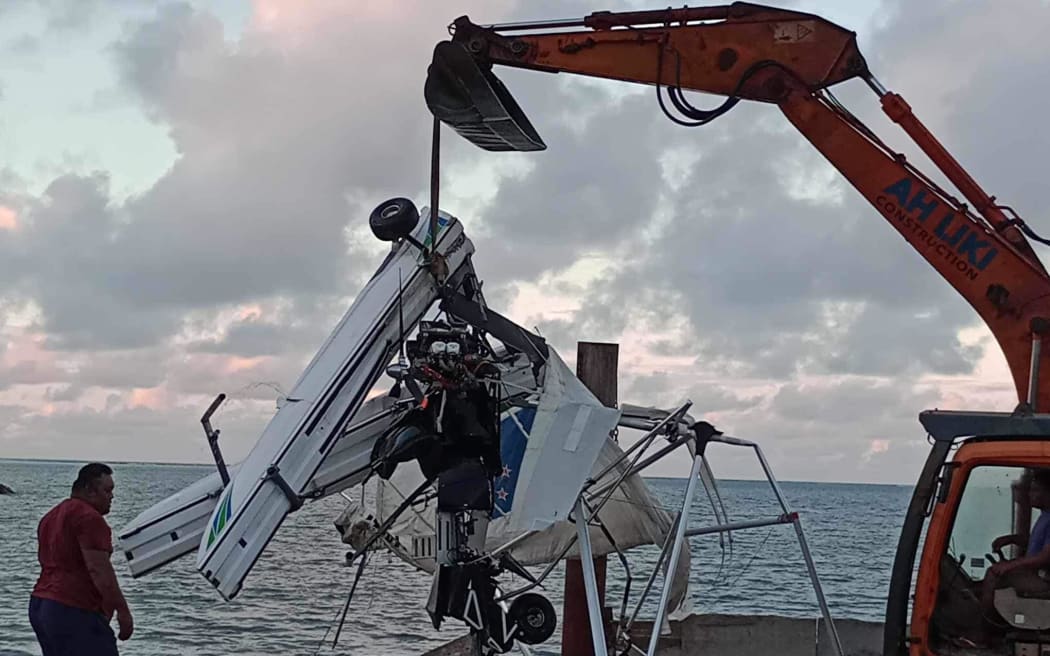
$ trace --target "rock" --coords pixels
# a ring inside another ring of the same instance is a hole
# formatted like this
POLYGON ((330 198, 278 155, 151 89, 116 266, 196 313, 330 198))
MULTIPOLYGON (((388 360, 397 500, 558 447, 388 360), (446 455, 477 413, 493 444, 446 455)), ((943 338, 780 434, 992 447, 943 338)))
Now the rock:
POLYGON ((3 484, 0 484, 0 495, 14 495, 15 491, 9 487, 3 484))

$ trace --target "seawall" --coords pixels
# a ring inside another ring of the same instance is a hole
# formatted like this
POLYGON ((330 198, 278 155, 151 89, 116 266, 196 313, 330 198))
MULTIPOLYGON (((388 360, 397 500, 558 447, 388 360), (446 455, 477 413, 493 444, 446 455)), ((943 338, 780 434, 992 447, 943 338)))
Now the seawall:
MULTIPOLYGON (((657 652, 661 656, 709 655, 714 656, 753 656, 757 654, 776 654, 780 656, 833 656, 834 651, 824 623, 818 619, 801 619, 772 616, 694 615, 670 623, 671 634, 661 637, 657 652)), ((847 656, 881 656, 883 624, 854 620, 836 620, 835 624, 847 656)), ((427 653, 426 656, 467 656, 472 654, 469 638, 465 636, 427 653)), ((643 651, 647 648, 651 625, 649 622, 637 622, 631 632, 634 641, 643 651)), ((558 649, 556 644, 550 644, 548 648, 558 649)))

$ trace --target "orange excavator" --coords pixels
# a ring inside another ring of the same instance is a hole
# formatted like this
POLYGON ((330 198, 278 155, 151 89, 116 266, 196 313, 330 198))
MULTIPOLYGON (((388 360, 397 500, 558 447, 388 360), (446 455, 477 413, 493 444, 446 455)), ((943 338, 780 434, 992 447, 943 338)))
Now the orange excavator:
POLYGON ((605 78, 655 86, 659 106, 673 121, 686 126, 707 125, 743 99, 776 104, 786 117, 952 287, 960 293, 986 322, 1005 355, 1017 390, 1018 405, 1012 412, 926 411, 919 414, 932 446, 905 517, 889 585, 883 650, 887 656, 939 654, 1050 654, 1050 580, 1043 578, 1037 555, 1045 550, 1050 570, 1050 530, 1044 535, 1033 510, 1050 513, 1050 490, 1034 492, 1050 465, 1050 376, 1040 342, 1050 331, 1050 277, 1028 240, 1046 243, 1009 207, 989 196, 925 127, 900 95, 887 91, 870 72, 852 32, 814 15, 745 3, 722 6, 623 12, 596 12, 582 19, 480 26, 461 16, 450 27, 452 38, 436 45, 424 92, 433 116, 482 148, 494 151, 543 150, 543 141, 493 71, 494 65, 605 78), (885 113, 909 135, 966 202, 934 182, 888 146, 835 98, 829 87, 854 78, 862 79, 877 96, 885 113), (720 106, 704 110, 689 103, 685 90, 725 96, 720 106))

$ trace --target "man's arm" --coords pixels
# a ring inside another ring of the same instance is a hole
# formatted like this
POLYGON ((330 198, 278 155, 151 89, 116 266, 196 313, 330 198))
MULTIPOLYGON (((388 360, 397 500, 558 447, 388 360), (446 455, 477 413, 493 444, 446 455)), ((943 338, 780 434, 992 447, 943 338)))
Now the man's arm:
POLYGON ((102 596, 103 604, 107 617, 111 611, 116 611, 120 631, 118 637, 122 640, 127 640, 133 632, 133 622, 129 608, 121 590, 114 570, 111 563, 111 554, 103 550, 82 547, 81 549, 88 572, 96 588, 102 596))
POLYGON ((1050 545, 1047 545, 1043 550, 1031 556, 1026 556, 1012 560, 999 562, 992 566, 991 573, 1000 576, 1016 570, 1031 570, 1036 571, 1050 568, 1050 545))
POLYGON ((75 535, 91 580, 102 598, 103 610, 108 620, 116 610, 119 627, 118 637, 122 640, 127 640, 133 632, 133 620, 127 603, 120 588, 116 575, 111 563, 112 544, 110 528, 101 515, 89 513, 81 516, 74 525, 75 535))

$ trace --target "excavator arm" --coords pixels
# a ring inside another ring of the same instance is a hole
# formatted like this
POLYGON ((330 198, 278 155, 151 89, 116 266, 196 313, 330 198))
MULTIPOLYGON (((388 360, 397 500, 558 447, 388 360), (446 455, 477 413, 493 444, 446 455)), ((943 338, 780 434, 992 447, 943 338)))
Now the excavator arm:
POLYGON ((856 44, 855 34, 814 15, 744 3, 725 6, 614 13, 598 11, 583 19, 481 27, 462 16, 452 24, 452 39, 437 46, 424 93, 433 114, 479 146, 491 150, 539 150, 545 146, 512 98, 491 71, 493 64, 550 72, 562 72, 654 85, 661 108, 677 123, 690 126, 708 124, 743 99, 776 104, 790 122, 828 159, 925 260, 961 294, 987 323, 1006 356, 1020 402, 1031 410, 1050 412, 1050 367, 1039 367, 1041 338, 1050 328, 1050 277, 1024 235, 1035 236, 1017 215, 988 196, 915 116, 903 97, 885 90, 871 74, 856 44), (836 100, 827 87, 854 78, 863 79, 879 97, 885 113, 903 128, 965 198, 970 207, 942 189, 890 148, 836 100), (692 106, 683 94, 685 89, 725 96, 723 104, 708 111, 692 106))

